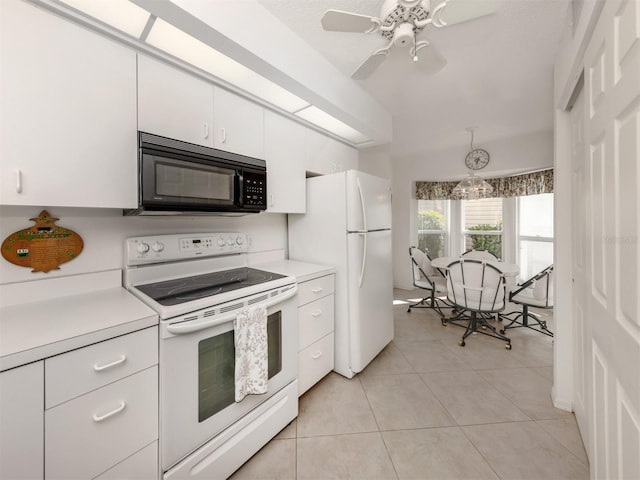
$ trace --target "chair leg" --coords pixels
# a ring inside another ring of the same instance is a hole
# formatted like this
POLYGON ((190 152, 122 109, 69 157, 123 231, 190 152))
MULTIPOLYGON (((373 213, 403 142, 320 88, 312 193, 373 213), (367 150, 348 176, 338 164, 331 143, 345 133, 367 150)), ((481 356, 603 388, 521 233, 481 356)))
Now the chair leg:
POLYGON ((501 315, 504 318, 511 320, 509 324, 504 326, 500 331, 503 335, 507 329, 525 327, 554 338, 554 333, 547 328, 546 321, 542 320, 536 315, 529 312, 528 305, 523 305, 522 313, 516 311, 501 315), (534 323, 529 325, 529 319, 532 319, 534 323), (511 319, 510 315, 514 314, 517 314, 511 319))
POLYGON ((437 311, 440 316, 443 316, 442 308, 454 308, 446 302, 442 300, 435 296, 435 292, 433 290, 431 295, 424 298, 418 302, 409 305, 407 311, 409 314, 412 308, 431 308, 437 311), (445 303, 441 306, 438 302, 445 303))
POLYGON ((478 316, 476 311, 470 311, 470 321, 459 343, 463 348, 466 344, 465 339, 474 332, 480 333, 495 338, 500 339, 506 342, 505 348, 511 351, 511 339, 497 332, 494 326, 490 325, 482 315, 478 316), (484 328, 490 329, 487 331, 482 329, 478 330, 478 323, 484 328))

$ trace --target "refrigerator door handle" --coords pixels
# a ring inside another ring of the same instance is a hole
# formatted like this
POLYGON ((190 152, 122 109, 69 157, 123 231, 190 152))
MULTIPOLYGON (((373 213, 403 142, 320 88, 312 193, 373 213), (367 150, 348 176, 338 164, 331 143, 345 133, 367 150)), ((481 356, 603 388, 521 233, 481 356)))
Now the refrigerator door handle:
MULTIPOLYGON (((357 186, 360 199, 362 213, 363 223, 363 231, 367 232, 367 221, 366 208, 365 204, 363 191, 361 185, 359 177, 356 177, 356 184, 357 186)), ((365 244, 366 246, 366 241, 365 244)))
POLYGON ((366 266, 367 250, 367 234, 366 232, 364 233, 358 233, 359 236, 360 234, 363 238, 364 243, 361 264, 361 269, 359 279, 359 288, 362 288, 362 285, 366 266))

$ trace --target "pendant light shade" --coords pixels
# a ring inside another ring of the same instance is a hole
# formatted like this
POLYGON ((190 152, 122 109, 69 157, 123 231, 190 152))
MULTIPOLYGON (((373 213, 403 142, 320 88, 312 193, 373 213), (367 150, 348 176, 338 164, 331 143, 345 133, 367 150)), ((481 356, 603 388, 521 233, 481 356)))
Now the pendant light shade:
POLYGON ((488 195, 493 192, 493 187, 487 182, 471 172, 469 172, 469 175, 456 185, 453 191, 454 196, 464 199, 475 199, 484 198, 488 195))

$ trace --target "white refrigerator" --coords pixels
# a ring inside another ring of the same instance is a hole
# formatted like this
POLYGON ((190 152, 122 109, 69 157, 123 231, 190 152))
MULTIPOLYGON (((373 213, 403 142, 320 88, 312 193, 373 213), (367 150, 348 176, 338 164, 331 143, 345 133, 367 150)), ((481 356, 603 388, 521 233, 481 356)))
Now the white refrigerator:
POLYGON ((335 353, 334 370, 349 379, 365 368, 371 361, 394 337, 392 304, 393 300, 391 234, 391 189, 389 180, 354 170, 307 179, 306 214, 290 214, 288 218, 289 244, 289 259, 336 266, 335 289, 335 353))

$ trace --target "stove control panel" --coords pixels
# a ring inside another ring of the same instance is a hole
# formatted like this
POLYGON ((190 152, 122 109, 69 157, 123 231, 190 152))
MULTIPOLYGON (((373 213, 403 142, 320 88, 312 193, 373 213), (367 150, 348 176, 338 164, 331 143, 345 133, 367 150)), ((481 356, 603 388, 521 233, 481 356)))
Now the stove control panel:
POLYGON ((166 262, 191 258, 215 256, 243 253, 247 252, 247 236, 243 233, 197 233, 195 234, 172 234, 127 238, 126 243, 126 265, 133 265, 166 262))

